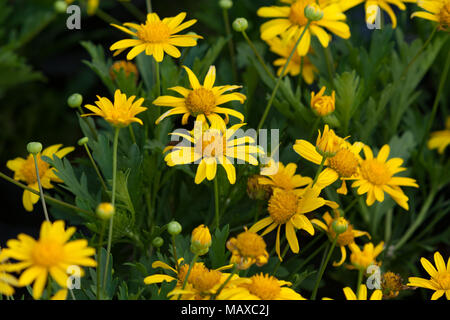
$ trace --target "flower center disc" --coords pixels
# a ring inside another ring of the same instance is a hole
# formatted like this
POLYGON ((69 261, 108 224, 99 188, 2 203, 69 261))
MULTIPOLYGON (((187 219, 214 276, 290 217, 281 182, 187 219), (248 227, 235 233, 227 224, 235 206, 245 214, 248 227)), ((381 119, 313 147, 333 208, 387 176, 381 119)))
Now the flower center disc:
POLYGON ((146 25, 141 25, 141 27, 136 33, 138 38, 143 41, 150 43, 164 43, 168 41, 171 35, 169 27, 163 22, 159 21, 160 22, 153 22, 144 24, 146 25))
POLYGON ((252 283, 248 285, 248 289, 250 293, 259 297, 263 300, 274 300, 279 294, 281 290, 280 286, 278 283, 277 279, 271 276, 265 275, 259 274, 261 275, 256 275, 252 277, 252 283))
POLYGON ((242 256, 247 257, 257 257, 265 254, 266 245, 262 237, 255 233, 247 231, 238 235, 237 238, 236 246, 242 256))
MULTIPOLYGON (((23 166, 21 170, 23 170, 21 172, 27 184, 33 184, 37 182, 37 178, 34 160, 32 156, 29 156, 26 162, 23 166)), ((42 178, 47 170, 49 169, 49 164, 40 159, 42 158, 38 154, 37 159, 37 164, 39 172, 39 176, 42 178)))
POLYGON ((269 213, 275 223, 279 224, 283 224, 287 222, 297 211, 298 205, 298 199, 296 195, 290 192, 281 191, 273 194, 269 201, 268 208, 269 213))
POLYGON ((186 105, 190 112, 195 116, 201 113, 208 115, 214 108, 216 104, 216 100, 214 95, 212 91, 208 89, 204 88, 197 88, 189 93, 185 100, 186 105))
POLYGON ((375 185, 383 185, 390 181, 392 175, 384 163, 382 163, 375 159, 370 160, 366 160, 362 162, 361 167, 361 174, 363 178, 369 181, 375 185))
POLYGON ((305 7, 309 4, 313 2, 309 0, 300 0, 292 4, 290 9, 289 18, 291 22, 300 26, 303 26, 307 24, 308 20, 305 16, 304 13, 305 7))
POLYGON ((37 242, 34 247, 32 251, 32 258, 35 264, 40 266, 47 267, 55 266, 62 261, 64 254, 63 246, 61 244, 51 240, 42 240, 37 242))
POLYGON ((443 290, 450 290, 450 272, 441 272, 434 278, 433 278, 437 283, 439 287, 443 290))
POLYGON ((358 165, 358 160, 352 152, 347 149, 342 149, 337 152, 335 156, 328 159, 330 167, 336 171, 339 175, 341 177, 347 178, 351 176, 356 173, 358 165))

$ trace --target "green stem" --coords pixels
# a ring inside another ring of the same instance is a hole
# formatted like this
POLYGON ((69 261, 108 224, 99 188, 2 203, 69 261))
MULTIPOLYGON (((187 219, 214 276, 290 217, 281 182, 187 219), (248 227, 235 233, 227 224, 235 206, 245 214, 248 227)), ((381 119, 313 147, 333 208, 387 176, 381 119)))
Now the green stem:
POLYGON ((46 221, 50 221, 49 218, 45 201, 45 199, 41 182, 40 177, 37 160, 37 158, 36 154, 33 154, 34 161, 36 172, 37 179, 40 195, 41 200, 44 213, 46 221))
POLYGON ((144 21, 146 18, 144 14, 131 2, 121 1, 119 1, 121 5, 122 5, 132 14, 140 21, 144 21))
POLYGON ((393 210, 392 208, 387 211, 385 221, 385 239, 384 241, 386 245, 389 243, 391 237, 392 231, 392 224, 393 210))
POLYGON ((409 228, 404 234, 402 238, 394 245, 394 250, 392 251, 396 251, 400 249, 409 239, 415 231, 422 223, 429 209, 433 202, 434 198, 436 194, 436 189, 432 188, 419 213, 417 217, 409 228))
MULTIPOLYGON (((157 94, 156 97, 159 97, 161 94, 161 83, 160 74, 159 61, 158 63, 155 59, 155 66, 156 84, 157 91, 156 94, 157 94)), ((161 109, 158 105, 157 109, 158 111, 158 117, 159 117, 161 113, 161 109)))
POLYGON ((179 271, 179 269, 178 260, 176 247, 175 240, 175 236, 174 234, 171 238, 172 241, 173 255, 175 262, 175 266, 178 273, 179 271))
POLYGON ((215 215, 216 225, 216 229, 219 229, 220 216, 219 209, 219 189, 217 180, 217 176, 214 180, 214 189, 215 207, 215 215))
POLYGON ((366 225, 370 225, 370 213, 365 204, 362 196, 356 196, 358 197, 358 201, 360 206, 360 212, 363 218, 366 225))
POLYGON ((110 15, 99 8, 98 7, 95 13, 97 16, 108 24, 114 24, 121 25, 121 22, 110 15))
POLYGON ((270 72, 261 56, 251 40, 249 38, 246 32, 242 30, 242 34, 244 38, 245 39, 255 55, 258 61, 261 65, 269 77, 273 80, 275 80, 275 79, 274 75, 270 72))
POLYGON ((305 25, 304 29, 296 43, 293 48, 283 68, 281 73, 278 78, 269 100, 267 104, 262 117, 260 121, 256 130, 258 132, 262 127, 267 117, 275 97, 278 89, 281 83, 281 81, 290 62, 301 40, 308 29, 311 22, 311 21, 308 20, 307 24, 305 25))
POLYGON ((234 51, 234 45, 232 40, 232 36, 229 19, 228 10, 229 9, 222 9, 223 17, 225 26, 226 34, 229 39, 228 44, 229 51, 231 63, 233 78, 236 82, 238 78, 236 62, 234 51))
POLYGON ((223 289, 228 283, 236 273, 238 270, 238 269, 235 263, 233 267, 233 268, 229 276, 228 277, 222 284, 218 289, 215 294, 211 296, 211 300, 215 300, 219 295, 223 289))
POLYGON ((105 182, 99 170, 99 169, 96 164, 88 147, 87 144, 84 144, 85 149, 92 164, 100 181, 105 192, 108 190, 105 182))
POLYGON ((334 78, 332 64, 331 60, 331 56, 329 47, 325 48, 326 47, 323 47, 323 51, 326 63, 327 69, 328 74, 330 83, 332 87, 333 89, 334 87, 334 78))
POLYGON ((289 243, 287 243, 281 255, 281 261, 279 258, 276 265, 275 266, 275 267, 272 272, 272 275, 275 275, 276 271, 277 271, 281 264, 282 259, 283 259, 287 252, 289 248, 289 243))
POLYGON ((322 159, 318 169, 315 176, 311 187, 313 187, 317 181, 320 174, 321 173, 324 166, 325 160, 326 162, 326 157, 324 156, 322 156, 322 159))
POLYGON ((332 254, 336 245, 338 236, 337 234, 333 241, 327 255, 325 260, 321 265, 319 271, 318 277, 317 277, 311 297, 311 300, 315 300, 316 298, 318 288, 323 275, 329 260, 330 260, 332 254))
MULTIPOLYGON (((50 202, 57 204, 70 209, 78 211, 83 213, 92 215, 93 213, 89 211, 82 209, 70 204, 47 195, 44 195, 45 199, 50 202)), ((0 172, 0 178, 2 178, 18 186, 23 189, 33 193, 40 196, 40 192, 37 191, 15 180, 0 172)))
POLYGON ((443 72, 442 72, 439 85, 438 90, 436 94, 432 108, 431 114, 427 124, 426 127, 421 143, 419 150, 419 156, 422 151, 426 143, 426 141, 429 135, 429 132, 432 126, 437 110, 444 86, 447 82, 447 77, 449 69, 450 63, 450 54, 447 54, 446 62, 444 68, 443 72))
POLYGON ((147 12, 150 13, 152 12, 152 7, 151 0, 146 0, 146 4, 147 12))
POLYGON ((129 128, 130 135, 134 144, 137 144, 136 139, 134 132, 134 131, 131 124, 130 123, 129 128))
POLYGON ((324 241, 313 253, 308 255, 306 259, 294 269, 291 273, 293 275, 303 268, 310 261, 321 251, 322 251, 327 244, 328 241, 324 241))
POLYGON ((101 274, 101 250, 103 243, 103 239, 106 226, 106 222, 102 220, 101 230, 100 233, 98 246, 97 251, 97 271, 96 273, 97 277, 96 290, 97 300, 100 300, 100 294, 101 274))
POLYGON ((358 277, 356 291, 356 296, 358 300, 360 289, 360 287, 362 283, 363 277, 364 272, 363 269, 360 269, 358 270, 359 274, 358 272, 358 277))
MULTIPOLYGON (((115 206, 116 190, 116 185, 117 163, 117 154, 119 135, 120 129, 119 127, 115 127, 114 139, 113 144, 113 164, 112 190, 111 203, 113 207, 115 206)), ((109 262, 109 258, 111 250, 113 232, 114 218, 113 214, 110 219, 108 238, 107 250, 105 266, 103 278, 103 287, 106 288, 106 283, 107 273, 109 262)))

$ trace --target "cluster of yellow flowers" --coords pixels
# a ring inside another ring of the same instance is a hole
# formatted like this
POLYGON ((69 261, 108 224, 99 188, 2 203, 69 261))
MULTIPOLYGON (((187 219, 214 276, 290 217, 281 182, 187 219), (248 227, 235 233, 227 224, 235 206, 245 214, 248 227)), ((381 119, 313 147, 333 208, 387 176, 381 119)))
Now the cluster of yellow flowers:
MULTIPOLYGON (((347 181, 353 181, 351 187, 356 189, 357 195, 367 194, 366 202, 368 206, 385 201, 385 192, 402 208, 409 211, 408 198, 402 190, 402 186, 419 187, 414 179, 395 175, 405 170, 402 158, 389 158, 390 146, 383 145, 375 158, 371 147, 359 141, 350 143, 347 138, 340 137, 327 125, 319 131, 315 144, 303 139, 296 140, 292 149, 303 158, 319 166, 314 178, 297 174, 297 164, 270 161, 248 188, 263 190, 269 215, 256 222, 248 229, 227 241, 226 246, 231 253, 230 264, 214 270, 195 260, 208 252, 212 239, 208 227, 201 225, 192 232, 191 249, 195 256, 191 263, 184 263, 184 259, 178 259, 174 268, 161 260, 152 264, 152 268, 161 268, 173 274, 154 274, 144 278, 145 285, 176 281, 176 287, 167 295, 173 299, 279 299, 305 300, 302 296, 290 287, 290 282, 277 279, 274 275, 259 273, 250 277, 240 277, 237 271, 267 264, 269 257, 263 237, 276 229, 275 251, 281 263, 289 247, 294 254, 299 253, 300 247, 296 232, 301 228, 313 237, 317 228, 326 233, 332 245, 340 247, 341 259, 332 264, 337 267, 345 263, 347 256, 346 246, 351 251, 349 268, 365 272, 369 266, 382 264, 376 260, 383 249, 383 241, 376 246, 370 242, 361 247, 355 243, 355 238, 365 236, 370 239, 369 233, 354 229, 337 203, 321 197, 323 190, 338 180, 342 183, 336 192, 343 195, 348 194, 347 181), (321 220, 312 217, 311 213, 325 206, 331 208, 333 215, 326 211, 321 220), (281 227, 285 226, 286 250, 281 251, 281 227)), ((244 104, 246 95, 234 91, 243 88, 238 85, 216 85, 216 67, 211 65, 202 83, 190 68, 184 66, 191 88, 176 86, 168 89, 180 96, 160 95, 152 103, 157 107, 170 107, 156 119, 156 125, 170 116, 182 115, 181 124, 186 124, 191 116, 197 123, 189 133, 176 131, 170 135, 186 140, 190 145, 180 143, 166 147, 164 160, 168 166, 194 163, 198 164, 194 182, 199 185, 206 179, 216 183, 217 165, 223 166, 230 184, 236 183, 235 159, 255 166, 259 165, 258 156, 266 154, 251 136, 234 137, 236 132, 245 125, 243 113, 221 105, 233 101, 244 104), (229 116, 239 120, 238 124, 229 126, 229 116)), ((307 84, 313 83, 315 68, 306 56, 311 50, 311 37, 316 36, 323 47, 328 47, 333 34, 345 39, 350 38, 350 30, 346 22, 345 11, 364 2, 366 6, 377 5, 387 12, 395 28, 396 18, 389 3, 393 3, 401 10, 405 10, 404 2, 417 2, 413 0, 396 1, 372 0, 341 1, 337 0, 281 0, 285 5, 260 8, 257 13, 260 17, 275 18, 261 25, 261 37, 280 58, 274 61, 279 79, 289 73, 292 77, 301 73, 307 84)), ((53 298, 65 299, 69 291, 67 270, 69 266, 97 267, 98 262, 91 257, 96 253, 84 238, 70 241, 75 232, 74 226, 66 229, 63 221, 44 221, 38 241, 23 233, 9 241, 0 254, 0 293, 9 296, 14 293, 14 286, 26 286, 33 283, 33 299, 42 297, 46 285, 50 285, 49 276, 62 288, 53 298), (12 272, 21 273, 17 280, 12 272)), ((201 36, 190 33, 181 35, 180 32, 195 24, 195 19, 183 22, 187 14, 183 12, 173 17, 161 19, 156 13, 149 13, 144 24, 126 23, 113 26, 133 37, 115 42, 110 48, 116 55, 131 47, 126 57, 130 61, 142 53, 154 58, 158 65, 166 54, 178 59, 181 55, 178 47, 194 47, 201 36)), ((52 182, 62 183, 56 172, 41 156, 62 158, 75 149, 54 145, 27 157, 8 161, 7 167, 14 172, 14 179, 25 182, 27 187, 23 195, 23 206, 30 212, 39 199, 39 188, 53 188, 52 182)), ((144 124, 138 115, 148 109, 143 106, 144 98, 128 97, 117 88, 113 101, 98 95, 94 105, 86 103, 85 108, 92 112, 81 116, 100 116, 115 128, 111 213, 114 208, 118 134, 119 130, 133 123, 144 124)), ((444 295, 450 300, 450 260, 446 266, 440 252, 434 254, 436 268, 423 257, 421 263, 432 279, 410 278, 408 285, 435 290, 432 300, 444 295)), ((449 26, 450 0, 424 0, 417 3, 427 12, 415 12, 413 16, 438 22, 440 28, 445 29, 449 26)), ((317 94, 311 91, 311 108, 318 117, 325 117, 335 110, 335 91, 326 96, 324 86, 317 94)), ((447 130, 433 134, 428 146, 442 151, 450 142, 447 130)), ((343 289, 346 299, 367 300, 367 287, 361 284, 355 293, 348 287, 343 289)), ((124 62, 113 67, 112 76, 120 69, 138 75, 137 68, 124 62)), ((382 290, 375 290, 370 299, 382 299, 382 290)), ((366 19, 370 24, 376 18, 368 15, 366 19)), ((108 214, 112 231, 113 214, 108 214)))

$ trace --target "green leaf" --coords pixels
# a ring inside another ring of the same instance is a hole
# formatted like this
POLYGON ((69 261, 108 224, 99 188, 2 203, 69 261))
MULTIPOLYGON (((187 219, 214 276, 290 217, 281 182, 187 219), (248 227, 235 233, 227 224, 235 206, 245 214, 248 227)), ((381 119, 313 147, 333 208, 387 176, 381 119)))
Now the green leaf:
POLYGON ((215 269, 228 264, 227 260, 226 241, 228 240, 229 232, 229 225, 227 224, 221 229, 216 229, 212 238, 212 244, 209 251, 209 257, 211 260, 212 269, 213 267, 215 269))

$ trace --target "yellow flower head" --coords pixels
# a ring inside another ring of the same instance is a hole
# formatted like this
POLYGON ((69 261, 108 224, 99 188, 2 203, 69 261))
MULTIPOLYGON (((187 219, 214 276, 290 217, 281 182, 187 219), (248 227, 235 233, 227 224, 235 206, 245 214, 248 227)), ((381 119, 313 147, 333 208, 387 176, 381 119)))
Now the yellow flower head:
POLYGON ((417 17, 437 22, 440 30, 445 30, 445 31, 449 30, 450 24, 450 0, 418 0, 417 5, 426 11, 422 11, 414 12, 410 18, 417 17))
MULTIPOLYGON (((60 149, 63 144, 56 144, 48 147, 36 155, 38 170, 41 183, 43 188, 48 189, 53 188, 52 182, 62 183, 63 182, 56 174, 56 169, 52 167, 41 158, 44 156, 51 158, 55 157, 62 158, 66 155, 74 150, 74 147, 67 147, 60 149)), ((39 192, 37 177, 33 155, 30 154, 26 159, 19 157, 8 161, 6 165, 10 170, 14 171, 14 180, 23 181, 27 186, 39 192)), ((24 208, 28 211, 33 211, 33 205, 39 201, 39 195, 26 190, 23 192, 23 202, 24 208)))
POLYGON ((234 237, 227 241, 226 245, 227 249, 231 251, 232 255, 230 259, 230 263, 236 264, 239 270, 244 270, 249 268, 254 263, 258 266, 262 266, 268 262, 269 255, 266 249, 266 244, 261 236, 253 232, 249 231, 245 227, 245 231, 241 233, 235 238, 234 237))
POLYGON ((408 199, 399 186, 404 186, 419 187, 414 179, 405 177, 394 177, 396 173, 407 170, 401 166, 404 161, 400 158, 392 158, 387 161, 390 151, 389 145, 384 145, 380 150, 376 158, 374 158, 372 150, 367 146, 363 147, 365 158, 360 164, 359 171, 355 182, 353 182, 352 187, 359 187, 357 191, 359 195, 367 193, 366 205, 371 206, 376 200, 380 202, 384 202, 384 192, 388 193, 396 203, 406 210, 410 209, 407 203, 408 199))
POLYGON ((4 255, 2 251, 0 251, 0 295, 11 296, 13 295, 15 291, 13 287, 14 286, 18 286, 18 281, 15 277, 8 273, 9 272, 11 268, 11 264, 8 263, 5 254, 4 255))
POLYGON ((429 280, 417 277, 409 277, 409 281, 407 285, 412 286, 420 287, 428 289, 435 291, 431 298, 433 300, 439 299, 445 293, 447 300, 450 300, 450 257, 447 261, 447 266, 441 254, 437 250, 434 255, 435 268, 430 261, 422 257, 420 261, 423 267, 427 272, 431 278, 429 280))
POLYGON ((123 70, 126 77, 128 77, 132 74, 136 75, 135 76, 135 80, 137 80, 139 73, 137 68, 135 64, 129 61, 124 60, 120 60, 113 63, 110 69, 110 76, 113 80, 117 78, 116 73, 119 73, 121 69, 122 70, 123 70))
POLYGON ((199 255, 203 255, 207 253, 211 245, 212 241, 211 235, 208 227, 203 224, 201 224, 192 231, 191 240, 191 251, 199 255))
POLYGON ((118 41, 111 46, 110 50, 117 50, 114 54, 115 57, 127 48, 133 47, 127 55, 127 59, 131 60, 144 51, 146 55, 153 56, 157 62, 161 62, 164 56, 164 52, 175 58, 179 58, 181 54, 177 47, 191 47, 197 45, 197 39, 201 39, 201 36, 191 34, 179 35, 177 33, 193 25, 197 20, 193 19, 186 22, 182 23, 186 16, 185 11, 174 17, 164 18, 162 21, 156 13, 148 13, 146 22, 143 24, 129 23, 125 23, 121 26, 114 24, 111 25, 117 28, 133 37, 133 39, 126 39, 118 41), (134 31, 127 28, 135 29, 134 31))
POLYGON ((47 282, 47 278, 49 274, 58 284, 61 288, 67 288, 68 273, 73 272, 72 268, 84 266, 89 267, 96 267, 98 263, 89 256, 95 255, 95 249, 88 247, 88 242, 84 239, 69 241, 69 240, 76 230, 73 226, 65 230, 64 221, 59 220, 52 223, 47 221, 43 222, 40 231, 40 238, 36 240, 25 234, 19 234, 18 239, 12 239, 7 242, 7 247, 3 251, 6 257, 19 261, 12 264, 12 268, 16 271, 26 270, 22 272, 19 281, 19 286, 26 286, 34 282, 33 289, 33 299, 39 299, 47 282))
POLYGON ((224 94, 230 91, 241 88, 241 86, 232 85, 214 86, 216 75, 216 71, 215 66, 211 66, 204 80, 203 86, 201 85, 196 76, 188 67, 183 66, 187 73, 192 90, 180 86, 169 88, 184 97, 161 96, 152 102, 157 106, 168 106, 172 108, 163 114, 156 120, 156 124, 168 116, 179 114, 183 114, 182 121, 183 125, 187 124, 189 116, 195 117, 197 121, 205 123, 208 121, 212 127, 225 128, 226 123, 228 123, 228 115, 238 118, 242 123, 245 117, 239 112, 235 110, 227 108, 219 107, 221 105, 231 101, 238 101, 241 103, 245 102, 246 96, 240 93, 232 93, 224 94), (225 115, 225 120, 220 117, 219 114, 225 115))
POLYGON ((344 219, 347 223, 348 227, 346 231, 339 234, 337 240, 336 245, 340 247, 341 251, 341 259, 337 262, 333 262, 333 266, 338 266, 342 265, 345 261, 347 255, 345 247, 353 243, 356 237, 367 236, 370 240, 370 235, 366 232, 354 229, 352 225, 344 218, 340 216, 339 210, 334 210, 335 216, 333 217, 327 212, 323 215, 322 219, 326 222, 324 223, 320 220, 316 219, 312 219, 311 222, 320 228, 327 233, 329 240, 332 242, 336 236, 336 232, 334 230, 332 226, 334 221, 338 219, 344 219))
POLYGON ((258 182, 263 185, 271 186, 273 188, 279 188, 288 191, 292 191, 299 195, 304 191, 304 189, 299 189, 313 182, 310 177, 304 177, 299 174, 295 174, 297 167, 296 163, 290 163, 285 166, 281 162, 275 163, 272 159, 269 163, 269 167, 261 169, 261 174, 265 177, 261 177, 258 182))
POLYGON ((397 297, 400 291, 403 290, 409 289, 407 286, 403 285, 403 281, 401 276, 392 272, 389 271, 382 274, 381 283, 381 289, 383 293, 383 298, 389 299, 397 297))
POLYGON ((320 129, 316 142, 316 149, 322 156, 327 157, 333 157, 340 150, 343 139, 336 135, 333 129, 329 129, 328 125, 325 125, 322 135, 320 129))
MULTIPOLYGON (((344 294, 347 300, 367 300, 367 287, 363 284, 361 284, 359 289, 358 296, 356 296, 356 295, 350 287, 343 288, 344 294)), ((370 298, 370 300, 382 300, 382 291, 378 289, 374 290, 370 298)))
MULTIPOLYGON (((307 55, 303 56, 299 56, 298 52, 295 51, 287 67, 285 72, 293 77, 299 75, 301 70, 302 74, 303 80, 309 85, 313 83, 315 73, 319 73, 317 69, 310 60, 307 55)), ((282 70, 286 63, 292 51, 295 44, 295 38, 285 39, 285 36, 279 37, 277 36, 267 41, 271 51, 280 56, 280 58, 276 59, 273 63, 274 66, 278 67, 277 74, 280 77, 282 70)), ((311 53, 312 49, 308 52, 311 53)))
POLYGON ((304 214, 315 210, 325 205, 332 207, 337 208, 337 204, 331 201, 327 201, 319 196, 321 189, 317 188, 312 188, 308 186, 300 197, 293 192, 280 189, 275 189, 273 194, 269 200, 268 207, 269 216, 255 223, 249 230, 253 232, 257 232, 262 229, 266 228, 261 235, 263 236, 268 233, 277 228, 276 245, 276 251, 280 260, 282 260, 280 253, 280 230, 282 225, 285 225, 286 235, 287 240, 292 252, 299 253, 299 245, 295 229, 303 229, 311 235, 314 235, 314 228, 310 221, 304 214))
POLYGON ((378 265, 382 264, 376 261, 376 257, 383 251, 384 247, 384 242, 380 242, 375 248, 371 242, 364 245, 363 250, 361 250, 354 242, 348 245, 351 251, 350 259, 352 266, 348 266, 349 269, 355 269, 361 270, 365 272, 367 268, 371 265, 378 265))
POLYGON ((261 273, 248 278, 244 279, 240 285, 232 291, 232 292, 228 297, 229 300, 306 300, 306 299, 289 287, 291 283, 286 281, 280 280, 273 276, 261 273))
POLYGON ((427 144, 429 149, 437 149, 439 154, 443 154, 445 149, 449 144, 450 146, 450 115, 446 120, 446 129, 444 130, 432 132, 429 139, 427 144))
MULTIPOLYGON (((257 12, 258 16, 268 18, 276 18, 263 24, 260 29, 261 33, 261 37, 265 42, 277 36, 284 34, 286 39, 295 38, 295 42, 300 37, 308 21, 305 15, 305 7, 312 4, 316 4, 316 0, 282 0, 289 6, 280 6, 262 7, 257 12)), ((316 36, 323 47, 327 47, 331 38, 324 28, 342 38, 347 39, 350 37, 350 30, 348 26, 345 22, 346 18, 338 4, 332 4, 327 0, 320 0, 318 3, 319 10, 323 11, 323 17, 319 20, 315 21, 311 20, 309 28, 306 31, 297 48, 297 52, 299 56, 303 56, 307 54, 310 48, 311 35, 316 36)))
POLYGON ((236 181, 236 173, 234 165, 235 161, 247 162, 253 165, 257 165, 259 161, 254 157, 259 153, 264 153, 259 146, 254 145, 255 141, 252 137, 248 136, 235 137, 236 132, 245 124, 237 124, 225 130, 214 128, 202 128, 201 122, 196 122, 194 129, 188 134, 178 133, 174 132, 172 135, 181 137, 185 139, 175 146, 166 148, 170 152, 166 155, 165 160, 168 166, 192 163, 199 163, 195 178, 195 183, 200 184, 204 179, 211 180, 215 179, 218 164, 222 165, 226 172, 229 182, 233 185, 236 181))
POLYGON ((313 110, 317 115, 322 117, 328 115, 334 111, 335 109, 335 92, 333 89, 331 96, 324 95, 326 87, 322 87, 322 89, 316 94, 313 92, 311 92, 311 101, 310 105, 313 110))
POLYGON ((114 127, 127 127, 131 122, 136 122, 142 125, 143 124, 142 120, 136 117, 136 115, 148 109, 141 106, 144 101, 144 97, 134 101, 137 96, 131 96, 129 98, 118 89, 116 89, 114 97, 114 102, 111 102, 108 98, 97 96, 98 100, 95 102, 96 106, 88 104, 84 106, 94 113, 84 114, 81 116, 101 116, 114 127))

